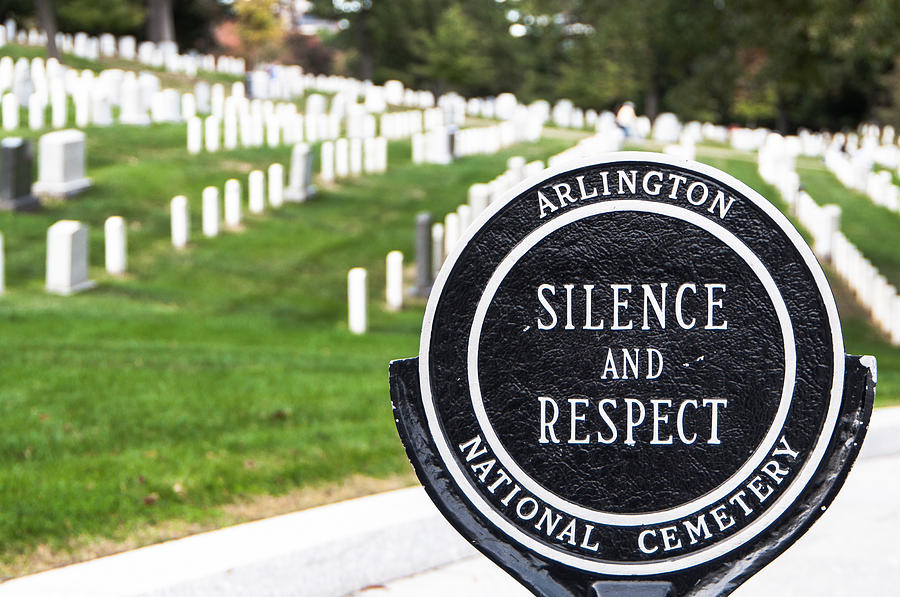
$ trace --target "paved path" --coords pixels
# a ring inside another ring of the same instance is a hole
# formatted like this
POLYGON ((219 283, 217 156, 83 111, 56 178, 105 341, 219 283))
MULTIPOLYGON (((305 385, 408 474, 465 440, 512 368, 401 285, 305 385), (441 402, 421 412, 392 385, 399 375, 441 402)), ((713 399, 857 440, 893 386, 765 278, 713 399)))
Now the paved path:
MULTIPOLYGON (((878 596, 893 597, 900 595, 900 467, 900 454, 865 458, 857 462, 844 487, 828 511, 798 542, 734 593, 735 597, 815 596, 819 597, 878 596)), ((383 587, 374 587, 355 593, 356 597, 448 597, 489 595, 493 597, 526 597, 531 594, 481 555, 456 563, 389 583, 383 587)))
MULTIPOLYGON (((161 597, 238 596, 395 597, 528 596, 516 582, 472 549, 439 514, 421 488, 411 488, 343 502, 180 539, 16 579, 0 585, 0 597, 161 597)), ((738 591, 738 597, 803 596, 900 596, 900 408, 877 410, 860 459, 831 508, 800 541, 738 591)))

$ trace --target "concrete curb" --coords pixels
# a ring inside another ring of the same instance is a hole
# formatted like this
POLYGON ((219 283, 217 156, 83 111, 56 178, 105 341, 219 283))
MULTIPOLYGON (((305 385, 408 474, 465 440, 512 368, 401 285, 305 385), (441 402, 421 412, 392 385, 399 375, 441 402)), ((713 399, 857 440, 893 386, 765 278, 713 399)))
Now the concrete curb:
MULTIPOLYGON (((184 538, 8 581, 0 586, 1 596, 135 597, 220 595, 249 596, 273 596, 296 595, 337 597, 460 560, 476 553, 443 519, 420 487, 374 495, 184 538)), ((900 453, 900 406, 876 410, 860 458, 871 459, 900 453)))

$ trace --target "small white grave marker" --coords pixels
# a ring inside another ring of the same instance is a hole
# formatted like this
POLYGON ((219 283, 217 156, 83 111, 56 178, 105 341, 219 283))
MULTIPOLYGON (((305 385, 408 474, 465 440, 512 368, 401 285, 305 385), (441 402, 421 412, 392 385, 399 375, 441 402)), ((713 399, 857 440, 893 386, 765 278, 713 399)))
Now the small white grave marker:
POLYGON ((265 176, 263 172, 259 170, 255 170, 250 173, 248 178, 249 208, 251 212, 257 214, 262 213, 265 209, 265 176))
POLYGON ((272 163, 268 169, 268 191, 269 203, 274 207, 282 207, 284 200, 284 169, 282 165, 278 163, 272 163))
POLYGON ((78 194, 91 186, 91 179, 85 177, 85 154, 86 134, 73 128, 44 134, 39 140, 39 150, 38 179, 33 186, 33 193, 40 195, 63 198, 78 194))
POLYGON ((185 247, 189 239, 189 218, 188 203, 186 197, 180 195, 173 198, 170 203, 171 223, 171 231, 172 243, 175 248, 181 249, 185 247))
POLYGON ((61 220, 49 227, 47 238, 46 283, 46 291, 57 294, 68 295, 92 287, 96 284, 88 278, 88 227, 79 221, 61 220))
POLYGON ((204 235, 208 237, 214 237, 218 235, 220 227, 219 193, 218 188, 210 186, 205 188, 202 193, 202 230, 204 235))
POLYGON ((229 179, 225 184, 225 222, 228 227, 233 229, 241 227, 241 183, 236 179, 229 179))
POLYGON ((394 311, 402 309, 403 303, 403 254, 399 251, 390 251, 386 258, 386 301, 388 309, 394 311))
POLYGON ((348 321, 350 331, 355 334, 365 334, 367 327, 366 283, 367 274, 366 269, 359 267, 354 267, 348 273, 348 321))
POLYGON ((187 151, 192 154, 197 154, 202 151, 203 143, 203 127, 202 120, 198 117, 193 117, 188 119, 187 134, 187 151))
POLYGON ((126 269, 126 255, 127 251, 126 228, 124 219, 120 216, 110 216, 105 222, 104 228, 105 240, 105 264, 107 272, 114 275, 121 275, 125 273, 126 269))
POLYGON ((220 121, 218 116, 212 115, 205 118, 205 147, 208 152, 216 152, 219 150, 220 140, 220 121))
POLYGON ((321 159, 320 170, 320 176, 322 181, 326 183, 332 183, 335 177, 334 160, 334 143, 331 141, 326 141, 321 144, 320 159, 321 159))

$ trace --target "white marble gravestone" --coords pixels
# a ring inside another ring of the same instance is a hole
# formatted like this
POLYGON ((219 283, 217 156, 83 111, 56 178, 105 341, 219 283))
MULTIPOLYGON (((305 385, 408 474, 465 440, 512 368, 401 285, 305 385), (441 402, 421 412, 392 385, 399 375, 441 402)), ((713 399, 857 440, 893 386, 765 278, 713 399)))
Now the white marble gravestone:
POLYGON ((282 165, 278 163, 274 163, 269 166, 267 175, 268 183, 268 194, 269 204, 274 207, 282 207, 284 200, 284 169, 282 165))
POLYGON ((386 260, 386 302, 388 310, 397 311, 403 307, 403 253, 395 250, 388 253, 386 260))
POLYGON ((126 271, 126 255, 127 251, 126 228, 124 219, 120 216, 110 216, 105 222, 104 228, 105 242, 105 264, 107 272, 113 275, 123 275, 126 271))
POLYGON ((212 115, 207 117, 204 122, 204 138, 206 151, 211 152, 218 152, 220 145, 220 120, 218 116, 212 115))
POLYGON ((327 184, 333 182, 335 178, 334 161, 335 148, 333 141, 326 141, 321 144, 320 155, 320 177, 323 182, 327 184))
POLYGON ((229 179, 225 184, 225 197, 224 201, 225 207, 225 220, 226 226, 232 229, 236 229, 240 227, 241 223, 241 183, 236 179, 229 179))
POLYGON ((85 176, 85 150, 86 134, 73 128, 45 134, 39 138, 38 157, 38 179, 33 186, 33 193, 37 195, 61 198, 73 196, 91 187, 91 179, 85 176))
POLYGON ((170 203, 171 223, 171 233, 172 243, 175 248, 182 249, 186 246, 189 239, 189 216, 188 203, 186 197, 180 195, 173 198, 170 203))
POLYGON ((311 184, 312 166, 312 155, 309 145, 302 143, 297 143, 292 149, 288 181, 288 185, 284 190, 284 199, 293 202, 301 202, 307 200, 315 194, 315 187, 311 184))
POLYGON ((88 227, 80 222, 69 220, 61 220, 49 227, 47 237, 46 280, 46 291, 57 294, 68 295, 92 287, 96 284, 88 278, 88 227))
POLYGON ((205 188, 202 193, 202 230, 204 235, 208 237, 214 237, 218 236, 220 227, 220 218, 219 193, 216 187, 210 186, 205 188))
POLYGON ((14 130, 19 127, 19 103, 15 94, 11 93, 3 94, 2 101, 2 125, 3 129, 9 131, 14 130))
POLYGON ((193 117, 188 120, 187 127, 187 151, 192 154, 197 154, 201 152, 203 147, 203 121, 198 117, 193 117))
POLYGON ((250 212, 258 214, 265 210, 265 174, 259 170, 253 170, 248 177, 248 203, 250 212))
POLYGON ((335 176, 339 178, 344 178, 348 176, 350 171, 349 164, 349 141, 345 138, 338 138, 335 143, 335 176))
POLYGON ((359 267, 354 267, 348 273, 348 322, 350 331, 355 334, 365 334, 367 327, 366 282, 367 274, 366 269, 359 267))

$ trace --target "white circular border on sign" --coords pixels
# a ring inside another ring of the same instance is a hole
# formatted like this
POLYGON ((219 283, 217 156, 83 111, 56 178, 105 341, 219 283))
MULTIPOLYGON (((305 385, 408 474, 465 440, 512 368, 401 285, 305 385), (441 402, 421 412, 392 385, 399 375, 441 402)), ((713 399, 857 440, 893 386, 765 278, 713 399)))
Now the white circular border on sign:
POLYGON ((503 259, 490 278, 476 310, 469 337, 467 366, 471 400, 480 426, 486 441, 500 461, 522 486, 553 507, 572 516, 591 522, 619 526, 633 526, 666 522, 694 513, 730 494, 762 463, 778 440, 792 402, 796 372, 796 358, 793 329, 785 302, 775 282, 758 257, 735 235, 717 223, 685 208, 663 203, 640 200, 609 200, 574 209, 551 220, 528 235, 503 259), (619 514, 595 510, 571 502, 546 489, 527 474, 510 455, 496 434, 485 410, 478 374, 478 357, 482 326, 488 309, 500 285, 519 260, 538 243, 560 228, 585 218, 603 214, 630 212, 658 214, 681 220, 694 225, 709 233, 725 244, 746 262, 763 285, 776 311, 782 335, 784 352, 784 377, 778 409, 766 434, 753 454, 735 473, 714 489, 695 499, 670 509, 636 514, 619 514))
POLYGON ((778 519, 802 492, 820 464, 834 431, 842 396, 844 372, 844 348, 837 308, 825 275, 812 252, 801 236, 782 213, 758 193, 741 181, 711 166, 662 154, 646 152, 614 152, 570 161, 560 166, 549 168, 518 185, 506 193, 502 200, 493 202, 464 233, 446 259, 435 281, 426 306, 419 352, 419 378, 424 410, 428 427, 441 459, 460 490, 485 518, 516 542, 548 559, 585 571, 622 576, 659 574, 681 570, 713 560, 747 543, 778 519), (478 230, 504 207, 523 193, 545 180, 575 170, 615 163, 646 163, 672 166, 710 177, 734 189, 772 220, 786 236, 801 256, 804 264, 813 277, 825 307, 831 331, 833 352, 833 375, 829 401, 823 428, 813 449, 796 478, 774 503, 755 520, 730 537, 689 554, 668 557, 664 560, 631 563, 604 561, 580 557, 545 544, 524 533, 484 499, 462 470, 443 430, 431 392, 429 359, 431 335, 435 314, 442 292, 452 270, 463 251, 478 230))

